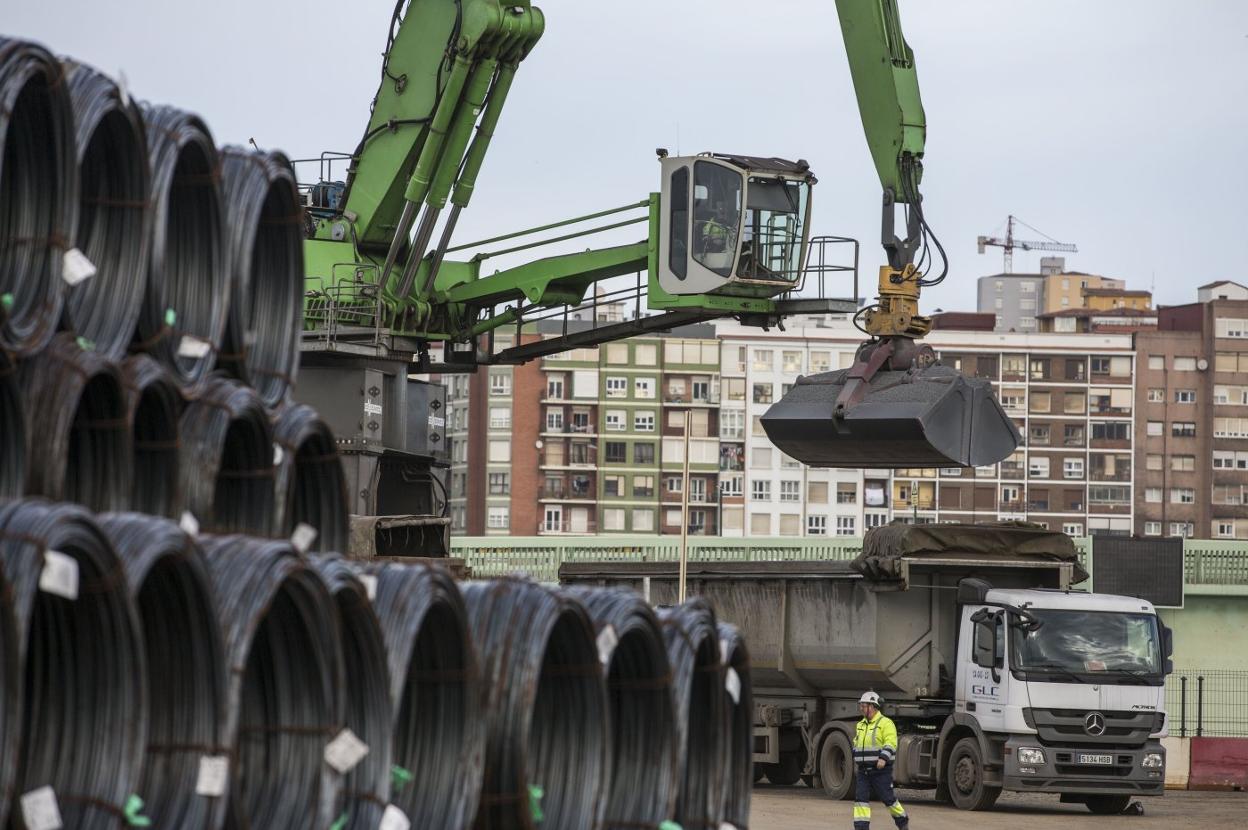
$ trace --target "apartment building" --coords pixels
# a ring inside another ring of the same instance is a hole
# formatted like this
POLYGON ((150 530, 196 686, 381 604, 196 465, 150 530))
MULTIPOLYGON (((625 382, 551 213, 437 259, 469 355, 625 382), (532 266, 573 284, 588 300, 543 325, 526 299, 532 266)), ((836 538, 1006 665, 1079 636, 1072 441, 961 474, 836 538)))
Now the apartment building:
POLYGON ((996 330, 1006 332, 1030 332, 1038 330, 1037 314, 1045 310, 1045 292, 1047 277, 1043 274, 1007 274, 1003 273, 978 278, 977 312, 996 315, 996 330))
POLYGON ((1248 288, 1224 281, 1200 288, 1200 302, 1159 309, 1158 330, 1135 335, 1135 347, 1140 356, 1137 402, 1144 428, 1137 445, 1136 533, 1148 536, 1164 535, 1248 539, 1248 288))
POLYGON ((1044 279, 1042 311, 1048 313, 1080 308, 1096 308, 1096 305, 1088 302, 1088 297, 1098 291, 1125 291, 1125 281, 1087 273, 1061 270, 1055 273, 1047 274, 1044 279))

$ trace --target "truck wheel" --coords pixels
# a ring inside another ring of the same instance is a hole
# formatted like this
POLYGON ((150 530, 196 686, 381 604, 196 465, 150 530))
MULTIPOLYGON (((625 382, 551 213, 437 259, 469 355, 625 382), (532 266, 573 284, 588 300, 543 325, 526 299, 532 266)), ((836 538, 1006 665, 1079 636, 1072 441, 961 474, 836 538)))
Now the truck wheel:
POLYGON ((781 753, 779 763, 766 765, 766 772, 768 780, 773 784, 786 786, 795 784, 800 780, 803 767, 802 760, 799 754, 795 752, 781 753))
POLYGON ((851 747, 848 738, 838 729, 831 732, 822 744, 820 755, 820 778, 825 793, 831 798, 837 800, 846 800, 852 798, 854 793, 855 781, 851 747))
POLYGON ((1130 802, 1130 795, 1091 795, 1087 797, 1086 805, 1092 813, 1100 815, 1114 815, 1121 814, 1126 808, 1130 802))
POLYGON ((984 779, 983 761, 977 739, 971 737, 960 739, 955 745, 949 759, 946 778, 948 782, 950 797, 955 806, 960 809, 976 811, 990 809, 995 803, 1001 792, 1001 788, 986 786, 984 779))

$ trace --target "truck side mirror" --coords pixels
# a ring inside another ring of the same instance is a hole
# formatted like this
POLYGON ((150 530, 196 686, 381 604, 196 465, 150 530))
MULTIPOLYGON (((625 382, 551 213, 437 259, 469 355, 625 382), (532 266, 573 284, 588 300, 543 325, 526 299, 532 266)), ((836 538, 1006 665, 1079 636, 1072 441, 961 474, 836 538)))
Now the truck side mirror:
POLYGON ((1166 658, 1170 658, 1173 654, 1173 631, 1161 623, 1161 632, 1163 655, 1166 658))

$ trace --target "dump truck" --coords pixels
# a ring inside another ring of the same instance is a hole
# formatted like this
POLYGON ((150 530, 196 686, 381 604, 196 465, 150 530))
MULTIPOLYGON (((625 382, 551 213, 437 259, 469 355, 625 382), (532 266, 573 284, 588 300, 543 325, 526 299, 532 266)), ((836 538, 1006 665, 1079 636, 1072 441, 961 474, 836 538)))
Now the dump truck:
MULTIPOLYGON (((1034 525, 906 525, 897 523, 868 532, 861 555, 853 561, 688 563, 688 592, 708 598, 722 618, 743 630, 750 644, 755 715, 755 775, 783 785, 803 781, 838 799, 853 797, 851 742, 860 694, 875 690, 900 733, 894 779, 899 787, 930 788, 962 809, 988 810, 1003 790, 1059 794, 1062 801, 1084 803, 1094 813, 1119 813, 1137 796, 1162 796, 1165 778, 1165 676, 1171 669, 1172 636, 1149 601, 1087 592, 1072 587, 1087 579, 1070 538, 1034 525)), ((646 592, 656 605, 676 601, 677 569, 671 562, 567 563, 560 571, 564 582, 630 585, 646 592)))

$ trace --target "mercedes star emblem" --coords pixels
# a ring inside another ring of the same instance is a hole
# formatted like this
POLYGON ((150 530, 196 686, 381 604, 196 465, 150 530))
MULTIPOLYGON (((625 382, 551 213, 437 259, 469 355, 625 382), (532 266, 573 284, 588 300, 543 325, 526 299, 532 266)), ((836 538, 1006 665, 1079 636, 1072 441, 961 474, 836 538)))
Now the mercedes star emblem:
POLYGON ((1085 719, 1085 731, 1092 736, 1100 736, 1104 734, 1106 728, 1106 724, 1104 715, 1098 712, 1092 712, 1087 715, 1085 719))

